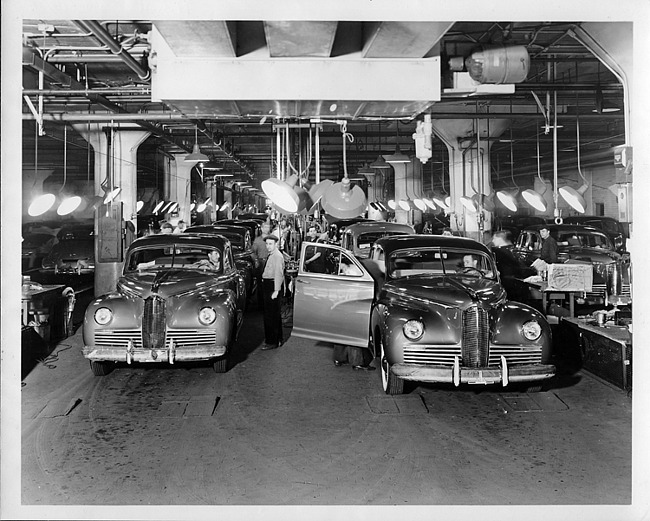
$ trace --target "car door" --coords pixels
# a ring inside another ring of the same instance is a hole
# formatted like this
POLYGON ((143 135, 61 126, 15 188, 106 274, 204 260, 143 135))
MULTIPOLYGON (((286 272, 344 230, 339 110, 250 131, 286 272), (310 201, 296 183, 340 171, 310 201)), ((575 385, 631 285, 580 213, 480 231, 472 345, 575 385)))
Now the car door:
POLYGON ((369 321, 370 311, 374 295, 374 280, 365 268, 348 252, 338 246, 320 243, 302 243, 299 270, 295 282, 293 325, 292 335, 309 339, 362 347, 368 346, 369 321), (314 257, 315 253, 321 253, 323 261, 315 272, 305 265, 305 261, 314 257))

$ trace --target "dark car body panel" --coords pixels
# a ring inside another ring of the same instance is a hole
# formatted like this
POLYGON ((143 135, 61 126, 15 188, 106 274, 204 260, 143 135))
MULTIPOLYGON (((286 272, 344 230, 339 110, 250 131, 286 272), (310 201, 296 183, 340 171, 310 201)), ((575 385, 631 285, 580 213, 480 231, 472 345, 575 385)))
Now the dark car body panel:
MULTIPOLYGON (((434 382, 472 383, 521 382, 542 380, 553 376, 555 369, 550 363, 551 330, 544 316, 536 310, 523 304, 508 301, 499 280, 490 250, 481 243, 465 238, 424 235, 405 235, 382 238, 375 242, 369 259, 357 259, 348 251, 334 245, 320 245, 339 258, 339 262, 352 262, 363 269, 355 276, 332 273, 312 273, 304 269, 304 261, 299 265, 294 302, 294 335, 317 340, 370 348, 376 356, 383 355, 380 362, 401 379, 434 382), (412 275, 400 276, 405 272, 391 265, 394 255, 411 254, 415 257, 423 252, 443 260, 441 270, 414 271, 412 275), (443 266, 468 253, 474 253, 492 268, 489 276, 455 271, 455 265, 443 266), (422 323, 424 332, 421 338, 414 340, 407 339, 403 330, 404 324, 412 320, 422 323), (522 325, 532 320, 539 325, 541 334, 536 340, 523 338, 522 325)), ((303 247, 303 251, 313 243, 307 243, 303 247)))
POLYGON ((43 260, 41 272, 60 274, 94 274, 95 262, 95 246, 94 225, 90 224, 64 225, 57 234, 57 241, 43 260))
POLYGON ((225 237, 191 234, 149 235, 134 241, 126 254, 124 268, 115 291, 97 298, 91 302, 86 310, 83 329, 84 348, 83 353, 88 360, 99 362, 168 362, 217 359, 229 356, 242 321, 246 295, 243 278, 233 259, 230 243, 225 237), (221 253, 222 265, 219 272, 174 260, 158 264, 154 261, 147 263, 138 262, 148 254, 158 254, 169 249, 172 258, 182 259, 187 251, 204 252, 216 249, 221 253), (110 323, 101 326, 94 318, 98 308, 107 308, 113 313, 110 323), (206 325, 199 321, 199 311, 206 307, 214 310, 214 322, 206 325))

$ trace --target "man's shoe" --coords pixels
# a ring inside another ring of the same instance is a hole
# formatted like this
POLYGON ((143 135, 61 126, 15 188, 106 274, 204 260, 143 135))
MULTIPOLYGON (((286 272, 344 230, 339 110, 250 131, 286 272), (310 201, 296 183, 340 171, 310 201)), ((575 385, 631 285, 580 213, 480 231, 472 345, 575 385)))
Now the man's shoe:
POLYGON ((373 371, 377 369, 373 366, 369 366, 355 365, 354 367, 353 365, 353 370, 357 371, 361 370, 366 371, 373 371))
POLYGON ((334 364, 336 367, 340 367, 346 363, 347 362, 336 360, 334 360, 334 364))
POLYGON ((265 350, 277 349, 278 345, 270 344, 264 344, 262 348, 260 349, 265 350))

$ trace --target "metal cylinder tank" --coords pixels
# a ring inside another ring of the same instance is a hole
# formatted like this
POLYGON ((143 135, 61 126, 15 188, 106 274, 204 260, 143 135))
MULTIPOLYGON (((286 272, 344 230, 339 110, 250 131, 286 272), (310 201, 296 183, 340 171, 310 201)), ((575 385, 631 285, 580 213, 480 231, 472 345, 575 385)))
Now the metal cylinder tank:
POLYGON ((474 52, 471 56, 466 59, 465 64, 471 78, 476 81, 483 84, 495 84, 518 83, 526 80, 530 65, 530 59, 527 49, 523 46, 499 46, 497 47, 483 48, 482 50, 474 52))

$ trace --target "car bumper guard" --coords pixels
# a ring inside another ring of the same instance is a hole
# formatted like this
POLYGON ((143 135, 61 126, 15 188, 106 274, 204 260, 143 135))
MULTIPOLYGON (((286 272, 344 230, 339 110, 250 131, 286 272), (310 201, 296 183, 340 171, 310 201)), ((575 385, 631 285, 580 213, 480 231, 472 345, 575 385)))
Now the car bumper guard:
POLYGON ((453 383, 456 387, 463 383, 484 385, 501 383, 504 387, 511 383, 545 380, 554 376, 556 369, 554 365, 537 364, 523 365, 508 365, 505 357, 501 355, 501 366, 497 367, 467 368, 460 365, 460 358, 456 355, 453 365, 422 365, 399 363, 390 366, 391 372, 396 376, 405 380, 434 383, 453 383))
POLYGON ((84 346, 82 351, 85 358, 96 361, 104 361, 125 362, 129 364, 136 362, 166 362, 172 364, 177 361, 190 361, 207 360, 220 357, 226 354, 226 346, 221 346, 215 345, 177 348, 174 342, 170 343, 169 347, 161 349, 149 349, 135 348, 130 341, 127 346, 84 346))

